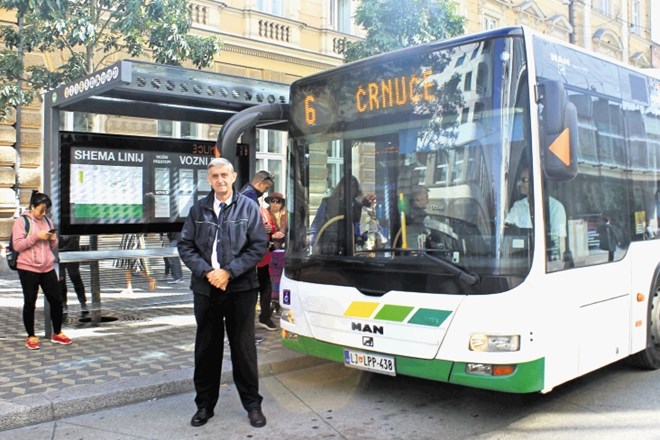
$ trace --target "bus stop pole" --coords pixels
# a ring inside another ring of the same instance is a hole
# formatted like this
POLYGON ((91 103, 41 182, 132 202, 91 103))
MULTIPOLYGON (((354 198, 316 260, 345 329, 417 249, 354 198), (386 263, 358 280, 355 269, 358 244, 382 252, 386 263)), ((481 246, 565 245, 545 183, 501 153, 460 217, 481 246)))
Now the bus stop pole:
MULTIPOLYGON (((91 316, 91 320, 93 323, 97 323, 101 322, 101 297, 100 278, 99 261, 95 260, 90 262, 90 276, 92 300, 91 316)), ((89 240, 90 246, 90 250, 98 250, 98 236, 94 235, 91 235, 89 240)))

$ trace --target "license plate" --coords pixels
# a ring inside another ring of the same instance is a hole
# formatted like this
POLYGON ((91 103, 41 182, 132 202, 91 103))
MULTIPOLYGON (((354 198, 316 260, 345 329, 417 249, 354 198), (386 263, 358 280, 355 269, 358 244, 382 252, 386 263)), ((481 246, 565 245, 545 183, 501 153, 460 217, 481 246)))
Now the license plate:
POLYGON ((396 376, 395 360, 392 356, 373 354, 348 349, 344 349, 344 365, 350 367, 393 376, 396 376))

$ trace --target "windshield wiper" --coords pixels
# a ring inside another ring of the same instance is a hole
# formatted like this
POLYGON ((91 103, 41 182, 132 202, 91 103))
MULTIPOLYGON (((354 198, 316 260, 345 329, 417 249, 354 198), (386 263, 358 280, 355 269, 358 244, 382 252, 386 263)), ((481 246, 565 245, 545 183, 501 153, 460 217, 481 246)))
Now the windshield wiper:
POLYGON ((468 271, 459 265, 451 261, 436 257, 427 253, 427 249, 405 248, 378 248, 378 249, 358 251, 354 255, 374 253, 399 252, 409 254, 418 254, 423 256, 438 264, 462 281, 472 286, 478 284, 480 280, 479 275, 473 272, 468 271))
POLYGON ((479 283, 480 279, 479 275, 473 272, 469 272, 457 264, 450 261, 439 258, 431 255, 427 253, 422 253, 425 257, 437 263, 442 266, 460 279, 468 284, 473 286, 479 283))

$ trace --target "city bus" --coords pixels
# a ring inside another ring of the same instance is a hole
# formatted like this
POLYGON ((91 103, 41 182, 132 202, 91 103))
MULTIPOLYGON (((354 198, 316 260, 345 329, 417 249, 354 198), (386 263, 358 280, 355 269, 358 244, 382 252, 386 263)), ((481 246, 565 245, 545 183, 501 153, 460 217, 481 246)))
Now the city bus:
POLYGON ((660 241, 658 225, 660 198, 660 78, 521 27, 509 27, 412 47, 364 59, 298 80, 291 85, 289 109, 289 171, 287 195, 290 228, 280 294, 282 344, 289 349, 379 374, 408 376, 511 393, 549 392, 556 386, 624 358, 643 370, 660 368, 660 241))

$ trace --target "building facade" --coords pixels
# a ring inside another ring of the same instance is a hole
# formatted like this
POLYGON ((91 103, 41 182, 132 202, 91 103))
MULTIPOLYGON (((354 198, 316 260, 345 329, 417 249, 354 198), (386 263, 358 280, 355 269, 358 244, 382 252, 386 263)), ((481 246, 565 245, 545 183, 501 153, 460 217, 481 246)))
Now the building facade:
MULTIPOLYGON (((191 0, 189 5, 193 20, 193 32, 203 35, 218 35, 225 43, 210 70, 220 73, 284 83, 290 83, 299 78, 343 64, 343 53, 346 43, 358 39, 364 33, 352 21, 359 0, 191 0)), ((643 68, 660 66, 660 52, 651 40, 652 0, 457 0, 459 12, 466 17, 466 33, 503 26, 521 24, 627 63, 643 68)), ((41 103, 36 103, 21 110, 20 128, 13 119, 0 122, 0 239, 7 240, 18 206, 26 206, 31 189, 41 189, 43 180, 43 143, 41 103)), ((95 130, 107 133, 216 139, 219 126, 173 121, 162 121, 113 116, 91 115, 95 130)), ((274 131, 258 130, 257 169, 268 169, 278 177, 275 190, 284 192, 283 184, 286 173, 286 134, 274 131)), ((328 185, 332 185, 336 171, 342 159, 330 146, 327 152, 316 152, 314 159, 328 176, 328 185)), ((68 114, 63 118, 64 130, 86 130, 91 116, 68 114)), ((59 54, 27 54, 26 63, 56 66, 59 54)), ((0 11, 0 24, 17 23, 12 11, 0 11)))
POLYGON ((645 68, 657 66, 660 61, 660 57, 651 38, 651 31, 653 0, 483 0, 461 2, 463 15, 467 18, 466 31, 471 32, 514 24, 526 25, 562 40, 569 41, 586 49, 638 67, 645 68))

